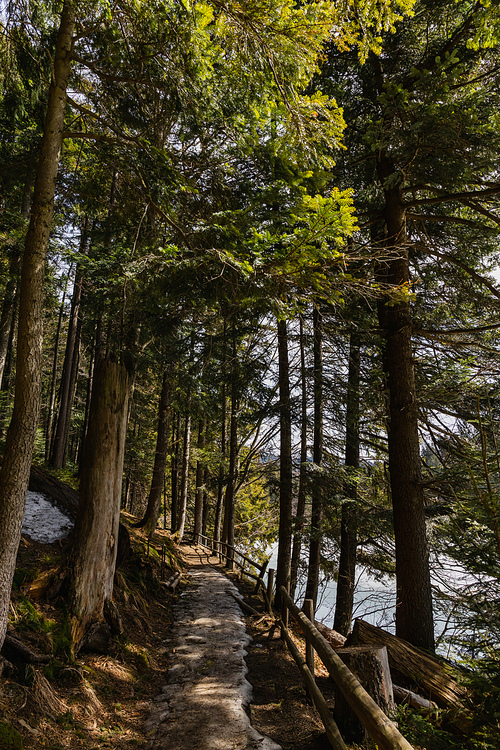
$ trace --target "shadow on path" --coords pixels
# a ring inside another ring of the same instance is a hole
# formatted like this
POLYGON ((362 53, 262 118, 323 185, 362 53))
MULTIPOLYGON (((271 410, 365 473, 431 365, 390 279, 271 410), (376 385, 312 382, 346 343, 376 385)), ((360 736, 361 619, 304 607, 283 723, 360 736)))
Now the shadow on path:
POLYGON ((279 746, 271 740, 262 736, 251 726, 245 708, 250 702, 251 687, 246 679, 245 648, 250 642, 239 607, 230 593, 239 593, 233 583, 215 568, 216 558, 210 558, 203 548, 183 547, 183 554, 188 561, 190 581, 174 607, 174 623, 170 645, 172 649, 172 664, 168 671, 168 682, 152 705, 146 728, 152 737, 146 747, 150 750, 279 750, 279 746))

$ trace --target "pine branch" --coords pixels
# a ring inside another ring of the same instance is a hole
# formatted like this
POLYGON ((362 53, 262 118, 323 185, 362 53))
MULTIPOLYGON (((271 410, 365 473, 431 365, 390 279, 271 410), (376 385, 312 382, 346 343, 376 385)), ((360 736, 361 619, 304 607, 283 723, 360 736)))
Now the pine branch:
MULTIPOLYGON (((447 202, 461 202, 470 201, 475 199, 482 200, 500 194, 500 184, 496 184, 489 188, 484 190, 453 193, 449 193, 435 189, 430 187, 425 189, 436 190, 439 194, 431 198, 425 198, 405 201, 406 206, 436 205, 447 202)), ((500 218, 490 215, 492 219, 500 223, 500 218)))
POLYGON ((500 299, 500 292, 493 283, 483 276, 478 273, 467 264, 456 257, 448 253, 443 253, 431 246, 426 248, 429 254, 441 259, 449 262, 465 271, 469 276, 485 287, 496 297, 500 299))
POLYGON ((406 217, 416 221, 445 223, 449 223, 467 226, 473 229, 484 231, 486 229, 490 229, 495 232, 492 227, 486 227, 485 225, 475 221, 454 216, 434 215, 419 214, 410 212, 407 212, 406 217))

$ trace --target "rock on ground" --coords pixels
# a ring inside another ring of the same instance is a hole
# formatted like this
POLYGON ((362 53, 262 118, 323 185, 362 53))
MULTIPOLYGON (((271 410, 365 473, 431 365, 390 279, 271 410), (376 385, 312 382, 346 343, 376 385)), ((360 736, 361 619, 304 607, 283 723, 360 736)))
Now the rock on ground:
POLYGON ((168 682, 154 701, 145 727, 152 737, 146 746, 149 750, 281 750, 270 738, 263 738, 251 725, 245 707, 250 703, 251 687, 246 679, 245 648, 251 640, 247 634, 239 606, 230 594, 238 593, 233 583, 209 564, 200 564, 199 557, 190 553, 190 583, 180 597, 175 609, 171 645, 173 653, 172 664, 168 672, 168 682))

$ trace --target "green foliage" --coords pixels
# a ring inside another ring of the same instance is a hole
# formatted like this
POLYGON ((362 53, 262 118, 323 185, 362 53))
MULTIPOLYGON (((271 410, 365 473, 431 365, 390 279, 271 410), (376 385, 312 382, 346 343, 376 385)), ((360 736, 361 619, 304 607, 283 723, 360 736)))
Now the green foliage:
POLYGON ((31 579, 33 575, 32 571, 27 568, 17 567, 14 573, 13 584, 13 590, 20 590, 21 586, 31 579))
POLYGON ((472 733, 475 747, 490 750, 497 748, 500 740, 500 651, 497 644, 485 642, 483 646, 483 657, 471 661, 468 665, 471 669, 470 675, 467 680, 467 686, 472 692, 471 708, 473 713, 473 729, 472 733))
POLYGON ((5 722, 0 722, 0 747, 4 750, 23 750, 24 746, 21 734, 9 724, 5 722))
POLYGON ((400 705, 397 710, 396 718, 399 730, 402 734, 412 745, 430 750, 458 750, 465 747, 463 738, 452 734, 444 730, 439 727, 439 721, 437 716, 428 718, 406 705, 400 705))
POLYGON ((16 603, 16 627, 34 632, 41 633, 45 635, 50 635, 53 633, 55 624, 54 621, 46 619, 31 602, 27 597, 21 596, 16 603))
MULTIPOLYGON (((277 540, 279 514, 276 500, 272 491, 272 474, 264 462, 257 457, 253 461, 247 472, 245 481, 238 489, 236 508, 235 533, 238 549, 252 558, 263 561, 265 550, 277 540)), ((244 449, 241 458, 242 463, 245 459, 245 450, 244 449)))

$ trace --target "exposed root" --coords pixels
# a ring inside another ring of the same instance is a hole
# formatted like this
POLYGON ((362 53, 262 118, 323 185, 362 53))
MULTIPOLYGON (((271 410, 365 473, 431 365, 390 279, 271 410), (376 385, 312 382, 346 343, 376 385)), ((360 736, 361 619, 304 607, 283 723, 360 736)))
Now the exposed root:
POLYGON ((90 715, 94 715, 102 713, 103 708, 102 704, 99 699, 96 693, 90 684, 85 679, 82 685, 82 692, 86 703, 86 707, 90 715))
POLYGON ((41 670, 33 669, 33 677, 32 698, 39 713, 45 714, 54 719, 59 715, 68 712, 68 706, 56 695, 49 682, 41 670))

